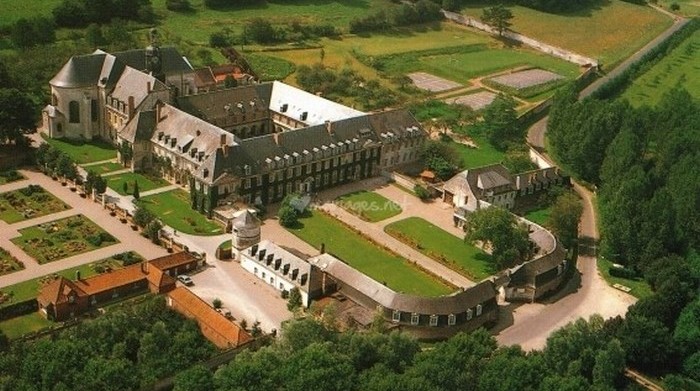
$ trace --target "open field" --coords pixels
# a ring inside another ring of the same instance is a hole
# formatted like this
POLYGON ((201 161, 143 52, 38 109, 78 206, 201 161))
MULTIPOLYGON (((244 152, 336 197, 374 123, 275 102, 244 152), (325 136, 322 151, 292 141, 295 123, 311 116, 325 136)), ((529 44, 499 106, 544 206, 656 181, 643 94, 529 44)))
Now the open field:
POLYGON ((118 243, 118 241, 82 214, 26 228, 19 231, 22 236, 10 240, 41 264, 51 262, 118 243))
POLYGON ((106 177, 108 187, 112 189, 121 195, 128 195, 133 193, 135 183, 138 183, 139 191, 140 195, 144 192, 169 185, 169 182, 163 179, 155 177, 147 176, 138 173, 128 172, 129 173, 118 174, 106 177), (126 182, 128 189, 127 193, 124 190, 124 185, 126 182))
POLYGON ((82 167, 87 171, 94 171, 95 173, 100 175, 120 170, 127 168, 118 163, 114 162, 105 162, 107 163, 102 163, 94 165, 84 166, 82 167))
POLYGON ((445 282, 426 273, 402 258, 379 247, 333 218, 317 211, 308 216, 301 218, 298 227, 290 229, 291 232, 316 248, 320 248, 321 244, 325 244, 326 251, 335 255, 353 267, 377 281, 384 283, 395 291, 425 296, 437 296, 451 293, 454 289, 445 282))
POLYGON ((24 269, 24 266, 14 257, 10 253, 4 249, 0 247, 0 275, 3 275, 7 274, 24 269))
POLYGON ((223 228, 213 221, 209 220, 202 214, 192 209, 190 205, 190 195, 184 191, 178 189, 141 198, 137 204, 144 207, 154 213, 165 224, 180 232, 196 235, 216 235, 224 233, 223 228))
POLYGON ((700 1, 696 0, 658 0, 658 5, 671 12, 682 15, 688 17, 695 17, 700 16, 700 1), (670 11, 670 7, 672 3, 677 3, 681 8, 677 11, 670 11))
MULTIPOLYGON (((511 29, 517 32, 555 46, 567 49, 596 59, 603 64, 604 69, 608 69, 633 53, 670 25, 673 20, 649 7, 631 4, 618 0, 603 0, 590 9, 568 14, 558 14, 546 13, 520 6, 508 4, 514 16, 511 29)), ((485 3, 479 5, 467 4, 461 13, 479 18, 485 7, 492 4, 485 3)))
POLYGON ((41 187, 36 185, 31 185, 24 188, 4 193, 0 193, 0 219, 8 223, 13 223, 54 213, 70 209, 70 207, 41 187))
POLYGON ((395 216, 401 213, 402 209, 398 204, 374 192, 363 191, 359 191, 339 197, 336 201, 339 205, 348 211, 367 221, 376 222, 395 216))
POLYGON ((0 330, 11 340, 21 337, 26 334, 40 330, 55 324, 55 323, 45 318, 37 311, 29 314, 24 315, 0 322, 0 330))
POLYGON ((630 294, 638 298, 643 298, 652 295, 652 290, 648 283, 642 278, 638 278, 634 280, 610 276, 609 270, 613 263, 605 258, 599 257, 598 260, 598 270, 611 287, 614 284, 620 284, 631 288, 630 294))
POLYGON ((116 150, 112 145, 105 142, 82 142, 57 139, 51 139, 42 134, 42 136, 47 143, 65 153, 72 158, 75 163, 82 164, 106 160, 116 158, 117 154, 116 150))
POLYGON ((385 227, 386 232, 403 242, 415 248, 419 251, 458 272, 475 281, 482 280, 495 273, 490 255, 425 220, 418 217, 411 217, 390 224, 385 227))
POLYGON ((54 7, 62 2, 62 0, 36 0, 32 1, 22 0, 2 0, 0 8, 0 26, 2 26, 10 24, 21 18, 30 18, 36 16, 51 16, 51 13, 54 7))
POLYGON ((653 106, 659 102, 663 94, 677 86, 681 86, 696 98, 700 98, 700 52, 700 30, 695 32, 690 37, 633 82, 631 86, 622 94, 622 98, 626 99, 634 106, 638 107, 646 104, 653 106))
POLYGON ((165 6, 166 0, 151 0, 157 14, 164 16, 164 20, 159 27, 173 33, 180 35, 185 39, 201 44, 207 43, 211 33, 227 28, 231 29, 234 33, 239 34, 243 31, 243 27, 254 18, 262 18, 273 24, 288 24, 295 20, 305 24, 331 24, 346 32, 350 21, 359 16, 363 16, 385 7, 390 4, 389 0, 346 0, 341 2, 324 0, 320 1, 307 0, 285 1, 271 1, 244 6, 237 5, 229 8, 211 9, 204 7, 203 0, 190 0, 195 12, 180 13, 167 10, 165 6))

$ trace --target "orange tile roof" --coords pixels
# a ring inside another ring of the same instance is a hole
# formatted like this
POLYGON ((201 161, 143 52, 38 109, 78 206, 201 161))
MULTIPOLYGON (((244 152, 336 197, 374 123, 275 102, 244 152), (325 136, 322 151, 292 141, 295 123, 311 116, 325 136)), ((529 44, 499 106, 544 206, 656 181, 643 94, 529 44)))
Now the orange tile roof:
POLYGON ((126 267, 92 277, 75 281, 76 286, 83 290, 86 294, 90 295, 104 292, 110 289, 137 282, 146 278, 146 274, 142 270, 142 264, 135 264, 126 267))
POLYGON ((68 295, 71 291, 75 291, 78 296, 85 294, 70 280, 62 276, 41 287, 37 299, 38 301, 44 303, 52 303, 57 304, 68 300, 68 295))
POLYGON ((149 266, 153 266, 161 271, 171 269, 171 268, 186 264, 194 260, 195 259, 193 255, 187 252, 179 252, 154 259, 149 262, 149 266))
POLYGON ((218 312, 204 301, 189 290, 183 287, 179 287, 168 293, 168 295, 181 306, 187 309, 194 317, 199 324, 203 324, 214 330, 228 341, 234 346, 239 345, 251 339, 251 336, 237 325, 218 312))

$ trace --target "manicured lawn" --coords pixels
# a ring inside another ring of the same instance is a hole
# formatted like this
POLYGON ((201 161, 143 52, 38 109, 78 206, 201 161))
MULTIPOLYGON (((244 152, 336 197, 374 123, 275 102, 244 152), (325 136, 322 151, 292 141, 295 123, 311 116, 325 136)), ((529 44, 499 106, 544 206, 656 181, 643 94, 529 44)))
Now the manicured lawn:
MULTIPOLYGON (((666 28, 672 24, 671 19, 647 6, 636 5, 618 0, 610 0, 593 6, 589 9, 567 14, 557 14, 541 12, 530 8, 509 4, 508 6, 514 14, 512 30, 552 45, 567 49, 598 60, 607 69, 629 56, 666 28)), ((461 13, 480 18, 484 8, 493 4, 485 2, 477 5, 467 4, 461 13)))
POLYGON ((51 262, 118 243, 117 240, 83 215, 77 215, 66 218, 26 228, 19 231, 21 236, 11 240, 41 264, 51 262))
POLYGON ((468 169, 501 162, 504 158, 504 153, 495 149, 484 137, 478 136, 471 136, 471 138, 478 147, 479 148, 472 148, 466 145, 451 141, 447 141, 448 144, 462 160, 462 164, 460 169, 468 169))
POLYGON ((700 99, 700 53, 700 30, 696 32, 637 79, 633 83, 623 94, 622 98, 626 99, 634 106, 638 107, 646 104, 653 106, 657 104, 664 93, 679 85, 684 88, 696 99, 700 99))
POLYGON ((15 170, 6 170, 8 171, 4 171, 0 172, 0 185, 2 185, 20 180, 25 179, 26 179, 23 175, 15 170))
POLYGON ((20 270, 24 269, 23 264, 19 261, 7 251, 0 247, 0 275, 4 275, 20 270))
POLYGON ((190 203, 190 195, 186 192, 182 190, 173 190, 141 198, 138 202, 139 205, 145 207, 159 217, 163 223, 180 232, 189 234, 206 236, 211 235, 216 235, 224 233, 223 227, 211 220, 208 220, 205 216, 191 208, 190 203))
POLYGON ((249 53, 245 56, 253 69, 263 81, 282 80, 291 74, 295 69, 294 64, 288 61, 278 57, 274 57, 257 53, 249 53))
POLYGON ((446 231, 419 217, 410 217, 385 226, 385 231, 403 242, 417 249, 424 254, 440 262, 475 281, 480 281, 496 272, 491 261, 491 256, 479 249, 467 243, 461 238, 457 237, 446 231))
POLYGON ((51 281, 54 277, 59 275, 74 280, 76 276, 76 271, 80 271, 81 278, 88 277, 97 274, 92 264, 84 265, 63 270, 53 275, 48 275, 26 281, 13 285, 2 288, 0 288, 2 299, 0 302, 0 307, 23 301, 28 300, 37 296, 39 287, 44 284, 51 281))
POLYGON ((82 164, 112 159, 117 157, 116 149, 110 144, 100 141, 84 142, 49 138, 42 134, 45 141, 54 147, 62 151, 72 158, 77 164, 82 164))
POLYGON ((169 182, 163 179, 132 172, 128 172, 126 173, 113 175, 106 177, 108 187, 119 193, 121 195, 128 195, 132 194, 136 182, 138 183, 139 193, 142 194, 147 191, 162 187, 169 185, 169 182), (124 184, 126 183, 128 187, 127 192, 124 192, 124 184))
POLYGON ((640 299, 649 296, 653 293, 649 284, 642 278, 638 278, 634 280, 610 276, 609 270, 612 266, 613 262, 599 256, 598 261, 598 268, 603 278, 607 281, 609 285, 620 284, 631 288, 630 294, 640 299))
POLYGON ((97 174, 104 174, 116 171, 125 169, 124 165, 114 162, 109 162, 105 163, 101 163, 96 165, 82 166, 87 171, 93 171, 97 174))
POLYGON ((425 296, 437 296, 451 293, 455 289, 445 282, 424 272, 399 256, 379 247, 333 218, 318 211, 299 219, 299 226, 289 230, 295 235, 317 248, 324 244, 326 251, 333 254, 361 272, 378 281, 382 282, 395 291, 425 296))
POLYGON ((28 314, 0 322, 0 330, 10 339, 16 339, 31 332, 34 332, 46 328, 55 324, 54 322, 48 320, 38 312, 28 314))
POLYGON ((30 18, 36 16, 51 16, 51 12, 53 8, 62 2, 62 0, 43 0, 39 1, 15 0, 2 0, 1 4, 0 21, 0 26, 4 26, 12 23, 21 18, 30 18))
POLYGON ((394 202, 374 192, 363 191, 359 191, 339 197, 336 201, 342 207, 348 211, 367 221, 374 222, 380 221, 400 214, 402 210, 400 206, 394 202))
POLYGON ((54 213, 70 209, 70 207, 41 187, 36 185, 32 185, 28 187, 4 193, 0 193, 0 219, 8 223, 13 223, 54 213))
POLYGON ((551 214, 551 207, 547 207, 543 208, 539 208, 530 210, 523 216, 524 218, 542 226, 546 226, 547 223, 551 214))

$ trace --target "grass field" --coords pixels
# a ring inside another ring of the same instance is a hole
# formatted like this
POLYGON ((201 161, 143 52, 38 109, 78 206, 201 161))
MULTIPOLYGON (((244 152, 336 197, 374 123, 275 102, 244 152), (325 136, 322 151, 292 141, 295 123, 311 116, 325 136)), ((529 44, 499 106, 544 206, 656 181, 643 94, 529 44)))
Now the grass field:
POLYGON ((0 275, 4 275, 7 274, 24 269, 24 266, 14 257, 10 253, 4 249, 0 247, 0 275))
POLYGON ((617 283, 631 288, 630 294, 638 298, 642 298, 650 296, 653 293, 649 284, 641 278, 633 280, 610 276, 609 270, 612 266, 612 262, 601 257, 598 257, 598 269, 603 277, 611 286, 617 283))
POLYGON ((36 16, 50 16, 54 7, 62 2, 62 0, 36 0, 32 1, 22 0, 2 0, 0 3, 0 26, 2 26, 10 24, 21 18, 30 18, 36 16))
POLYGON ((104 174, 124 169, 126 168, 122 165, 115 162, 105 162, 107 163, 102 163, 94 165, 84 166, 82 167, 87 171, 93 171, 97 174, 104 174))
POLYGON ((282 80, 294 72, 295 68, 294 64, 284 59, 270 56, 258 53, 246 53, 246 59, 261 80, 266 81, 282 80))
POLYGON ((463 239, 459 238, 423 219, 418 217, 412 217, 389 224, 385 228, 386 232, 430 257, 442 263, 456 271, 475 281, 483 280, 495 272, 490 256, 479 249, 467 243, 463 239))
POLYGON ((118 243, 118 241, 85 216, 78 215, 18 230, 21 236, 10 240, 32 257, 40 264, 51 262, 118 243))
POLYGON ((55 324, 55 323, 45 318, 37 311, 32 313, 10 319, 0 322, 0 330, 11 340, 19 338, 26 334, 40 330, 55 324))
POLYGON ((3 193, 0 193, 0 219, 10 224, 29 219, 47 215, 70 209, 69 206, 41 187, 30 192, 31 189, 36 189, 34 186, 3 193))
POLYGON ((700 98, 700 50, 700 31, 696 31, 689 38, 632 83, 630 87, 623 93, 622 98, 626 99, 634 106, 638 107, 646 104, 653 106, 659 102, 663 94, 676 86, 682 86, 692 95, 696 98, 700 98))
POLYGON ((676 11, 670 11, 687 17, 695 17, 700 16, 700 2, 697 0, 660 0, 657 4, 667 10, 670 10, 670 4, 676 3, 680 6, 680 10, 676 11))
POLYGON ((348 211, 367 221, 376 222, 398 215, 402 212, 402 208, 394 202, 374 192, 363 191, 359 191, 339 197, 336 201, 339 205, 348 211))
MULTIPOLYGON (((591 9, 569 14, 559 14, 546 13, 520 6, 508 5, 514 15, 512 30, 552 45, 564 48, 598 60, 607 69, 630 55, 672 24, 672 19, 649 7, 636 5, 618 0, 605 0, 591 9)), ((462 13, 472 16, 480 17, 485 7, 491 4, 483 3, 479 5, 466 5, 462 13)))
POLYGON ((335 255, 353 267, 377 281, 385 283, 391 289, 400 292, 425 296, 437 296, 451 293, 454 289, 445 282, 424 272, 399 256, 378 247, 357 233, 351 230, 335 219, 320 212, 315 212, 310 215, 299 220, 299 226, 289 231, 318 249, 323 242, 327 251, 335 255))
POLYGON ((216 223, 207 219, 204 215, 190 208, 190 195, 182 190, 173 190, 141 198, 138 202, 139 206, 143 206, 160 218, 163 223, 178 231, 189 234, 206 236, 209 235, 216 235, 224 233, 223 228, 216 223))
POLYGON ((547 223, 551 214, 551 207, 547 207, 543 208, 539 208, 530 210, 523 216, 524 218, 542 226, 546 226, 547 223))
POLYGON ((108 187, 119 193, 121 195, 128 195, 133 193, 135 183, 138 182, 139 191, 140 195, 144 192, 169 185, 169 182, 163 179, 144 175, 137 173, 130 172, 126 173, 113 175, 106 177, 108 187), (126 183, 128 187, 127 192, 124 192, 124 184, 126 183))
POLYGON ((479 148, 474 148, 452 141, 447 141, 448 146, 461 158, 462 163, 459 169, 468 169, 501 162, 504 158, 504 153, 495 149, 486 139, 480 136, 473 136, 471 137, 478 147, 479 148))
POLYGON ((89 142, 91 143, 56 139, 51 139, 42 134, 43 139, 52 146, 62 151, 72 158, 75 163, 82 164, 107 160, 116 158, 117 154, 116 150, 112 145, 105 142, 89 142))

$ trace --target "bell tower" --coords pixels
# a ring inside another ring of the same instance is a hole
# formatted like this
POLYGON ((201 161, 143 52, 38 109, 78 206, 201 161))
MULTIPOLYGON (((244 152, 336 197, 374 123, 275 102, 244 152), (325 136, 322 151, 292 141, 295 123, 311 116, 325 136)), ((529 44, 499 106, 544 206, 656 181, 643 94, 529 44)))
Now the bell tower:
POLYGON ((158 31, 154 28, 149 31, 150 45, 146 48, 145 55, 145 67, 146 71, 157 79, 163 82, 165 81, 165 76, 162 69, 162 57, 158 43, 158 31))

